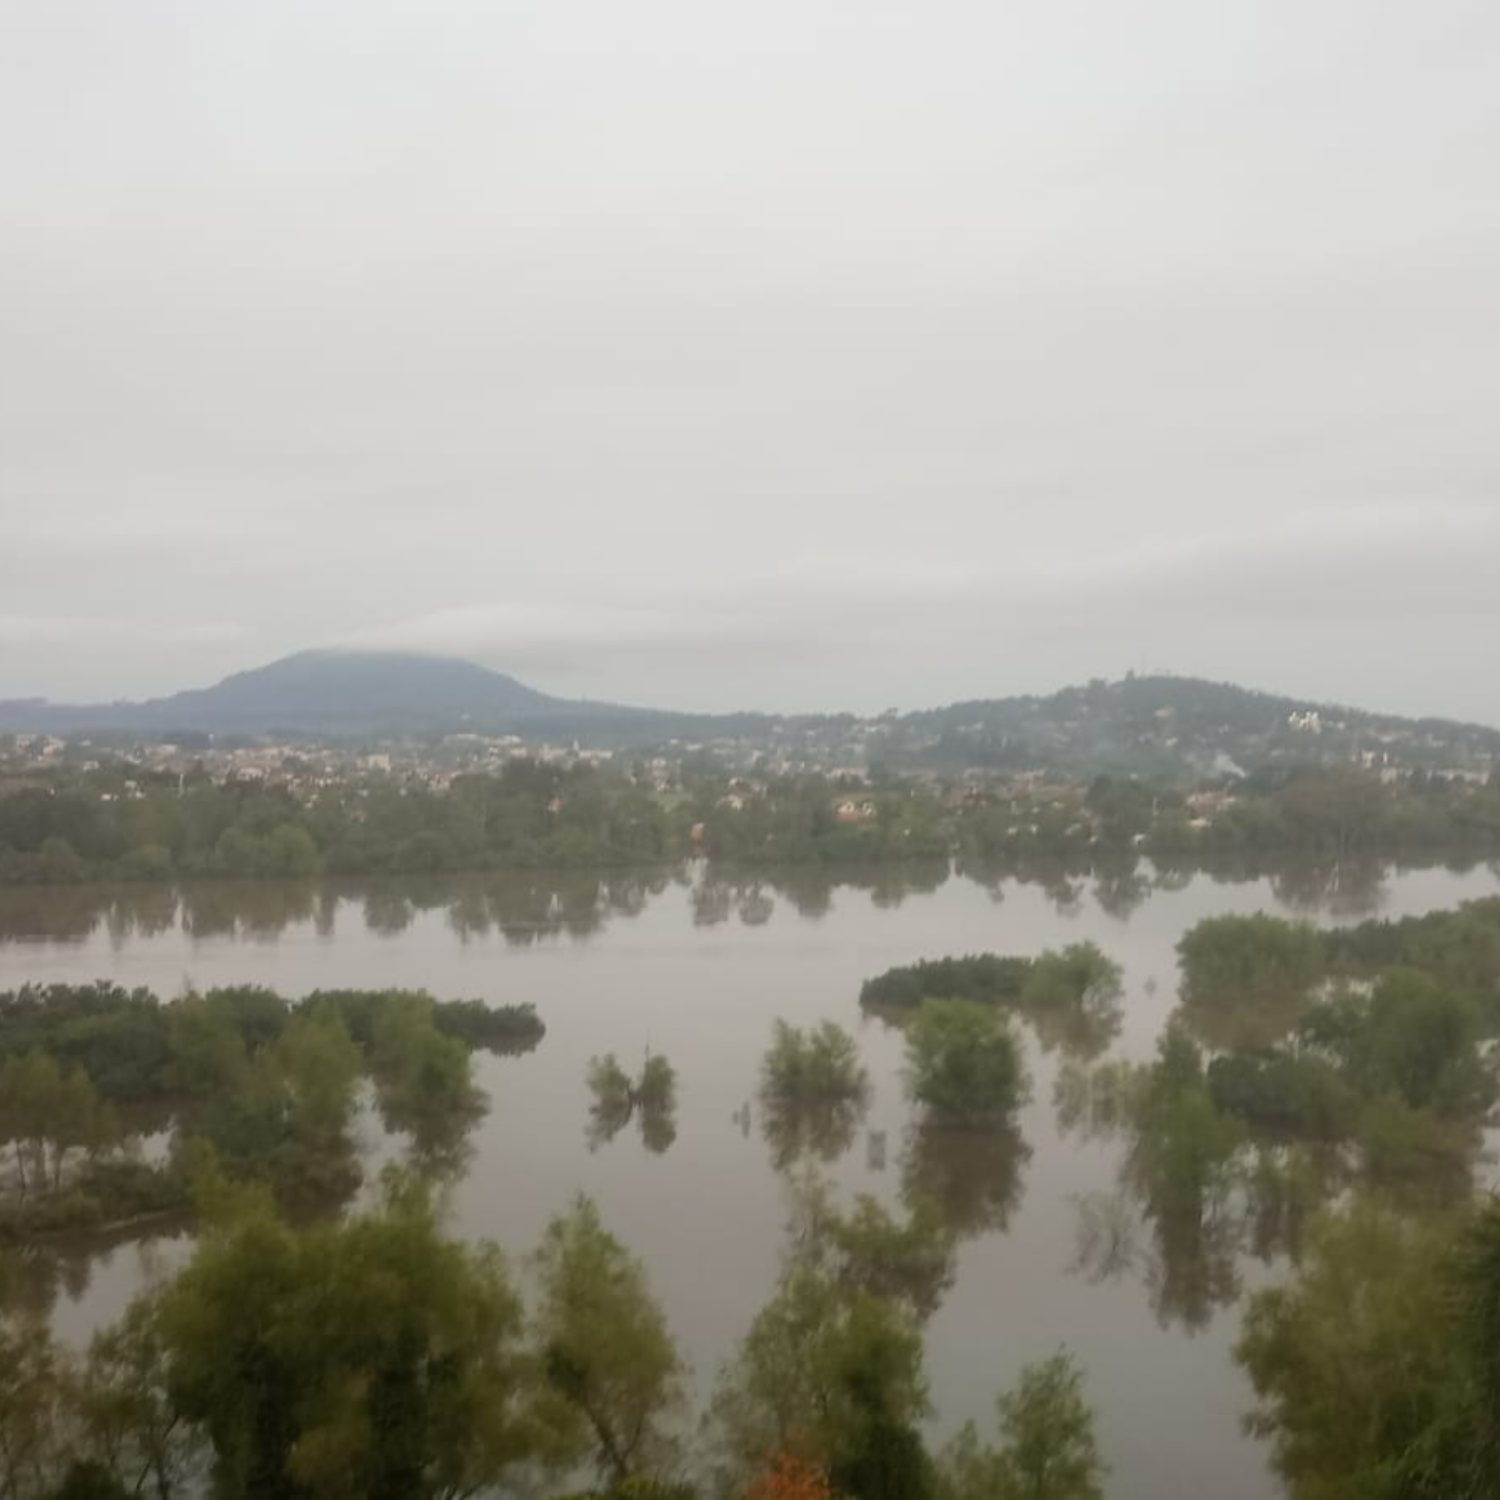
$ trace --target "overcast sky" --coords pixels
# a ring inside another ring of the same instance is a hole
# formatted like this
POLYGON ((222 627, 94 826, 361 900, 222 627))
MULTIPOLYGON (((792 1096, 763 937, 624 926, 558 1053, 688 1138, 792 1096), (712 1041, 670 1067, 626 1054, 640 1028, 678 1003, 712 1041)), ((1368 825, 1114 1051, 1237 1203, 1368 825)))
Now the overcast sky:
POLYGON ((171 692, 306 646, 357 642, 459 652, 558 693, 682 707, 912 707, 1158 668, 1398 710, 1500 719, 1500 5, 1454 0, 1074 0, 537 0, 533 3, 335 0, 0 0, 0 695, 87 699, 171 692))

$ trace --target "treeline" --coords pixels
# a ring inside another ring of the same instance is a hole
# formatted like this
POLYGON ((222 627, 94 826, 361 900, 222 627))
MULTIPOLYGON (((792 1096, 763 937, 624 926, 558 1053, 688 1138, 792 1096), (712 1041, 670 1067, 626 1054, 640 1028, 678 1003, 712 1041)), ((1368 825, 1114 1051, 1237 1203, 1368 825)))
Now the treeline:
POLYGON ((470 1055, 475 1048, 505 1053, 529 1050, 540 1041, 544 1027, 530 1005, 491 1007, 477 1001, 437 1001, 419 992, 324 991, 294 1003, 260 987, 214 989, 163 1004, 153 993, 101 983, 89 986, 47 985, 0 993, 0 1239, 22 1240, 63 1230, 94 1230, 138 1217, 186 1209, 191 1171, 207 1150, 235 1179, 265 1182, 285 1204, 323 1212, 346 1203, 363 1176, 352 1130, 362 1083, 368 1079, 386 1129, 406 1136, 414 1159, 438 1166, 461 1155, 467 1131, 484 1110, 484 1097, 472 1081, 470 1055), (167 1150, 148 1158, 141 1149, 146 1138, 166 1134, 167 1150))
POLYGON ((393 778, 353 779, 305 793, 255 780, 214 781, 138 774, 128 784, 118 771, 63 775, 0 789, 0 883, 67 883, 90 879, 157 879, 180 875, 283 877, 321 873, 424 872, 589 865, 643 865, 701 854, 743 862, 839 862, 946 857, 951 843, 938 797, 915 786, 862 797, 852 820, 838 783, 820 776, 776 778, 754 789, 737 790, 721 777, 702 778, 667 796, 629 775, 585 766, 567 768, 519 759, 496 774, 464 774, 442 789, 393 778))
POLYGON ((1003 864, 1148 855, 1157 860, 1298 855, 1334 859, 1500 848, 1500 788, 1418 774, 1390 785, 1363 771, 1268 772, 1201 795, 1103 776, 1089 784, 988 781, 975 785, 875 775, 869 785, 818 775, 742 779, 694 773, 665 793, 630 771, 515 760, 497 774, 463 774, 439 790, 415 778, 355 778, 307 789, 246 779, 224 781, 108 769, 17 777, 0 787, 0 883, 57 885, 97 879, 150 880, 196 875, 259 877, 653 864, 704 855, 727 866, 943 861, 952 855, 1003 864))
POLYGON ((999 1402, 993 1434, 968 1425, 946 1449, 931 1452, 922 1433, 930 1408, 921 1329, 932 1307, 917 1234, 870 1198, 842 1210, 816 1182, 797 1189, 781 1277, 695 1424, 686 1389, 686 1368, 642 1266, 608 1230, 586 1198, 552 1220, 528 1263, 528 1297, 498 1246, 463 1244, 444 1236, 428 1195, 406 1174, 388 1173, 381 1207, 332 1223, 293 1227, 262 1194, 236 1189, 205 1167, 194 1182, 205 1232, 178 1275, 146 1292, 79 1358, 58 1347, 41 1322, 12 1314, 0 1320, 0 1496, 12 1500, 215 1494, 229 1500, 366 1496, 422 1500, 552 1489, 591 1473, 596 1496, 627 1500, 694 1500, 695 1495, 791 1500, 1100 1500, 1104 1472, 1080 1373, 1063 1354, 1027 1369, 999 1402))
POLYGON ((1230 1016, 1251 1006, 1275 1016, 1278 1008, 1306 1006, 1317 987, 1336 982, 1370 981, 1395 968, 1424 974, 1476 1009, 1488 1035, 1500 1032, 1500 896, 1466 902, 1455 908, 1394 920, 1371 920, 1348 927, 1324 929, 1263 914, 1205 919, 1184 935, 1178 946, 1184 1007, 1195 1014, 1230 1016))
POLYGON ((1416 772, 1389 783, 1366 770, 1273 768, 1196 793, 1136 779, 1100 776, 1089 782, 1048 785, 992 783, 974 792, 954 833, 960 848, 988 858, 1074 858, 1090 852, 1133 851, 1158 859, 1269 855, 1343 859, 1361 855, 1404 857, 1444 850, 1490 850, 1500 845, 1500 775, 1481 783, 1416 772))

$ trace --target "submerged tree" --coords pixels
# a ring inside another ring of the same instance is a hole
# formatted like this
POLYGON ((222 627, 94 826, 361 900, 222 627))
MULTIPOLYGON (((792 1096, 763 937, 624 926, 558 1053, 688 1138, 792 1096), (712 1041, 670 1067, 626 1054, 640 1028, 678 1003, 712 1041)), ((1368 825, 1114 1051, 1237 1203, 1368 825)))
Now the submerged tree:
POLYGON ((638 1121, 643 1143, 651 1152, 660 1153, 668 1149, 676 1139, 676 1072, 666 1057, 648 1054, 638 1081, 630 1078, 613 1053, 589 1059, 587 1085, 593 1098, 586 1138, 591 1152, 608 1143, 634 1118, 638 1121))
POLYGON ((1030 1086, 1018 1042, 1005 1014, 991 1007, 968 1000, 925 1000, 918 1009, 907 1030, 907 1077, 912 1096, 925 1107, 930 1119, 968 1126, 1004 1123, 1027 1098, 1030 1086))
POLYGON ((778 1171, 805 1155, 831 1162, 849 1148, 869 1102, 869 1081, 853 1037, 835 1023, 827 1020, 815 1028, 800 1029, 778 1018, 774 1025, 773 1042, 762 1062, 760 1089, 762 1128, 778 1171))
POLYGON ((415 1159, 425 1167, 450 1168, 461 1162, 469 1131, 485 1112, 488 1100, 473 1081, 470 1051, 460 1039, 444 1034, 436 1024, 433 1001, 424 995, 392 993, 376 1014, 371 1045, 371 1060, 379 1106, 387 1128, 408 1134, 415 1159))

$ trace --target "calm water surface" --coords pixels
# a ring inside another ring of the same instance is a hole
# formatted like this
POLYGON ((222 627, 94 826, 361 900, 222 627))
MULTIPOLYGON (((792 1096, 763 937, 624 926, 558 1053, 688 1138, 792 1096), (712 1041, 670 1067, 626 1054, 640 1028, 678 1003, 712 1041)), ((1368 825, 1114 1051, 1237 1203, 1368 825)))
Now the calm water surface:
MULTIPOLYGON (((478 1058, 493 1109, 476 1133, 473 1164, 452 1192, 453 1227, 524 1254, 577 1191, 595 1196, 610 1227, 647 1263, 654 1287, 704 1392, 775 1285, 787 1208, 785 1179, 774 1170, 752 1096, 774 1018, 804 1023, 831 1018, 855 1032, 874 1087, 871 1107, 848 1149, 825 1170, 845 1193, 867 1192, 898 1206, 904 1179, 938 1180, 951 1202, 981 1205, 959 1251, 956 1282, 926 1328, 937 1436, 971 1417, 990 1426, 995 1395, 1028 1363, 1067 1345, 1083 1364, 1112 1475, 1108 1493, 1123 1500, 1183 1495, 1262 1500, 1277 1493, 1260 1448, 1239 1431, 1251 1394, 1231 1358, 1241 1293, 1282 1270, 1239 1255, 1221 1298, 1183 1299, 1174 1267, 1149 1253, 1133 1254, 1108 1278, 1080 1270, 1080 1243, 1092 1215, 1116 1223, 1121 1147, 1060 1133, 1052 1098, 1060 1056, 1027 1037, 1036 1088, 1019 1121, 1021 1140, 955 1156, 940 1143, 913 1162, 914 1118, 902 1091, 900 1035, 857 1008, 860 981, 897 962, 984 949, 1023 953, 1091 938, 1125 967, 1123 1024, 1108 1056, 1147 1057, 1176 998, 1175 943, 1200 918, 1229 912, 1292 911, 1322 922, 1419 913, 1496 890, 1493 869, 1364 872, 1232 881, 1201 874, 1154 880, 1146 866, 1137 878, 978 882, 942 871, 877 872, 840 887, 806 874, 726 882, 695 871, 646 878, 576 876, 398 882, 357 890, 325 885, 205 886, 187 890, 0 892, 0 984, 103 977, 172 994, 186 986, 257 982, 296 996, 318 987, 424 987, 441 996, 534 1002, 548 1027, 539 1049, 523 1058, 478 1058), (648 1152, 633 1127, 590 1152, 585 1071, 589 1056, 613 1050, 629 1065, 648 1049, 667 1054, 679 1072, 678 1137, 665 1153, 648 1152)), ((121 1246, 74 1266, 54 1313, 59 1331, 75 1341, 117 1314, 145 1277, 180 1262, 186 1243, 169 1238, 121 1246)))

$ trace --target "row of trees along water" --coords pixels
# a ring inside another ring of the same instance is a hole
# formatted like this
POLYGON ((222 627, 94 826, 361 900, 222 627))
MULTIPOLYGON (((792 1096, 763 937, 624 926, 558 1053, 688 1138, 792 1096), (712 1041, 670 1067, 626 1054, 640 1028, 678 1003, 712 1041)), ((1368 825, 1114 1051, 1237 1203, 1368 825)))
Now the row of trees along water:
POLYGON ((438 788, 414 776, 214 781, 201 772, 181 777, 129 767, 12 774, 0 787, 0 883, 64 884, 101 878, 143 880, 201 874, 253 877, 647 863, 703 854, 723 861, 783 863, 929 859, 959 853, 990 859, 1064 858, 1111 850, 1181 857, 1232 853, 1401 854, 1460 848, 1488 851, 1500 846, 1500 779, 1481 784, 1418 772, 1389 783, 1362 769, 1273 769, 1196 792, 1103 776, 1090 783, 1027 778, 938 781, 877 774, 869 781, 819 775, 737 777, 691 773, 666 790, 624 768, 569 767, 519 759, 497 774, 465 774, 438 788))
MULTIPOLYGON (((109 1110, 168 1108, 194 1120, 169 1158, 201 1234, 183 1274, 146 1295, 78 1361, 62 1354, 21 1296, 6 1319, 0 1402, 7 1495, 192 1491, 210 1476, 218 1493, 446 1495, 516 1487, 523 1473, 572 1484, 589 1463, 602 1490, 911 1497, 1091 1497, 1105 1488, 1080 1372, 1064 1355, 1030 1370, 1000 1402, 998 1430, 928 1450, 922 1328, 947 1293, 962 1236, 1004 1226, 1024 1155, 1016 1114, 1032 1090, 1018 1026, 1061 1055, 1052 1104, 1065 1130, 1119 1141, 1119 1190, 1079 1204, 1079 1275, 1140 1277, 1160 1318, 1193 1327, 1241 1295, 1238 1267, 1248 1253, 1277 1268, 1273 1286, 1248 1298, 1238 1352, 1259 1398, 1250 1416, 1295 1497, 1493 1496, 1500 1392, 1500 1211, 1474 1189, 1481 1126, 1495 1096, 1493 1037, 1500 1031, 1500 899, 1329 933, 1266 917, 1212 918, 1181 940, 1181 1002, 1148 1063, 1105 1058, 1120 1018, 1120 970, 1091 944, 1026 959, 995 955, 927 961, 870 980, 864 1007, 904 1031, 914 1118, 899 1214, 868 1198, 842 1208, 809 1167, 843 1150, 871 1092, 856 1040, 836 1024, 774 1027, 758 1090, 763 1133, 792 1184, 792 1224, 780 1283, 723 1374, 691 1443, 680 1360, 642 1273, 585 1202, 554 1222, 529 1266, 534 1292, 524 1308, 499 1252, 446 1240, 419 1177, 461 1170, 463 1128, 476 1117, 466 1047, 533 1045, 536 1017, 403 995, 316 996, 292 1006, 258 991, 229 991, 167 1005, 116 990, 18 992, 0 1007, 6 1065, 41 1081, 3 1095, 33 1101, 6 1122, 13 1165, 11 1239, 31 1247, 53 1222, 39 1206, 92 1182, 90 1163, 109 1160, 109 1110), (339 1151, 360 1066, 411 1149, 379 1212, 304 1224, 310 1189, 347 1203, 339 1173, 302 1160, 339 1151), (236 1102, 230 1129, 187 1081, 202 1076, 236 1102), (1009 1164, 964 1188, 964 1151, 1009 1164)), ((636 1118, 649 1150, 669 1147, 677 1075, 662 1057, 634 1072, 606 1056, 590 1063, 590 1140, 600 1145, 636 1118)))

